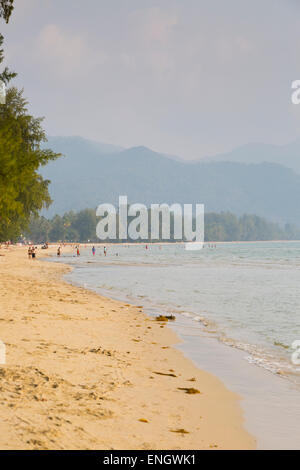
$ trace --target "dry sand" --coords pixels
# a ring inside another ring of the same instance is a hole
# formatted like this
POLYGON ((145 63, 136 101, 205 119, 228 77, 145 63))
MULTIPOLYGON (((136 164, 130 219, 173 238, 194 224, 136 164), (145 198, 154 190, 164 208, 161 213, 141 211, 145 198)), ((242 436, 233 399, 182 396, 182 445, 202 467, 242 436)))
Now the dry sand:
MULTIPOLYGON (((105 298, 84 289, 75 287, 63 281, 61 276, 71 268, 58 264, 28 259, 24 248, 0 249, 0 338, 6 345, 6 365, 0 365, 0 449, 247 449, 255 447, 255 440, 243 429, 243 420, 237 396, 226 389, 217 378, 196 368, 182 353, 171 347, 179 341, 176 335, 166 326, 146 316, 140 308, 105 298), (179 388, 195 388, 202 393, 189 394, 179 388)), ((38 258, 43 254, 39 249, 38 258)), ((55 251, 52 247, 47 253, 55 251)))

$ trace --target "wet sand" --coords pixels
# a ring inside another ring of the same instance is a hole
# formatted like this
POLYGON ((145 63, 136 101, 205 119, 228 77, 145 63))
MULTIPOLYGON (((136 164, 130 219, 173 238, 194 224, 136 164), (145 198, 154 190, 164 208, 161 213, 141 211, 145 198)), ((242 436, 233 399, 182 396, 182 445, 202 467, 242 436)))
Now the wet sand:
POLYGON ((165 322, 158 322, 144 314, 142 308, 102 297, 90 291, 70 285, 62 280, 62 276, 70 270, 68 266, 41 261, 40 257, 55 253, 55 246, 44 252, 38 249, 38 260, 28 260, 25 248, 0 249, 0 339, 6 344, 6 365, 0 365, 0 449, 249 449, 255 447, 255 439, 245 431, 238 396, 227 389, 216 377, 199 369, 178 350, 172 347, 180 342, 178 338, 165 322), (201 393, 187 393, 191 389, 201 393))

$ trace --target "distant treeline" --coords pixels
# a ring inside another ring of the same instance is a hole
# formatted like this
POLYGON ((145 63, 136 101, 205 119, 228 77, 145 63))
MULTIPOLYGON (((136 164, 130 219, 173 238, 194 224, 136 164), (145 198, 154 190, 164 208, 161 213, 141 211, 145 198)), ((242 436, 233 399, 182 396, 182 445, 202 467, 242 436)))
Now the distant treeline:
MULTIPOLYGON (((219 214, 215 213, 209 213, 205 214, 205 241, 245 241, 268 240, 300 240, 300 229, 289 224, 282 227, 265 219, 255 215, 245 215, 238 217, 230 212, 223 212, 219 214)), ((35 243, 54 242, 100 242, 96 235, 96 227, 99 220, 94 209, 86 209, 77 213, 73 212, 68 212, 62 216, 56 215, 50 220, 43 217, 33 218, 30 223, 28 231, 24 234, 27 239, 35 243)), ((146 241, 151 241, 150 232, 149 228, 149 239, 146 241)), ((106 240, 113 242, 117 242, 120 240, 106 240)), ((172 232, 172 223, 171 225, 171 234, 172 232)))

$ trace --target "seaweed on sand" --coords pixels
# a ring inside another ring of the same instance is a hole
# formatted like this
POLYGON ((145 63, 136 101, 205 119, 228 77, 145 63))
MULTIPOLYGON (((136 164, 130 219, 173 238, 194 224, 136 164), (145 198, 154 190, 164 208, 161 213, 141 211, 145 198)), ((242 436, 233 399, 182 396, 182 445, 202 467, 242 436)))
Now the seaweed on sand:
POLYGON ((185 393, 190 394, 198 394, 202 393, 197 389, 192 387, 191 388, 185 387, 178 387, 178 391, 179 390, 185 391, 185 393))

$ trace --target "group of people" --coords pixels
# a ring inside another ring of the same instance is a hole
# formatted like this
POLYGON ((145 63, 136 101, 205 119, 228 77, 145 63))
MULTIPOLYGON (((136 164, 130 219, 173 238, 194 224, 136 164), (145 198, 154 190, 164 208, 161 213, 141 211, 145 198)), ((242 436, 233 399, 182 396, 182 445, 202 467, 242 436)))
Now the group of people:
POLYGON ((31 259, 35 259, 36 257, 36 252, 37 248, 33 246, 29 246, 28 249, 28 258, 31 259))
MULTIPOLYGON (((80 245, 77 245, 75 246, 76 254, 79 258, 80 254, 80 245)), ((61 245, 60 245, 57 250, 57 256, 60 257, 61 255, 61 245)), ((105 257, 107 254, 107 248, 105 245, 103 248, 103 253, 105 257)), ((94 245, 92 248, 92 253, 94 257, 96 253, 96 249, 94 245)))
MULTIPOLYGON (((36 258, 36 253, 37 247, 35 247, 32 245, 31 244, 28 248, 28 255, 29 259, 33 259, 36 258)), ((75 247, 77 256, 80 256, 80 245, 76 245, 75 247)), ((61 255, 61 245, 59 245, 57 249, 57 257, 60 257, 61 255)), ((103 248, 103 253, 105 257, 107 254, 107 248, 105 245, 103 248)), ((94 245, 92 248, 92 253, 94 257, 96 253, 96 249, 94 245)), ((48 247, 48 243, 45 243, 42 247, 42 249, 47 249, 48 247)))
MULTIPOLYGON (((92 253, 94 257, 96 253, 96 249, 94 245, 92 248, 92 253)), ((105 256, 107 255, 107 249, 105 245, 103 248, 104 257, 105 256)))

